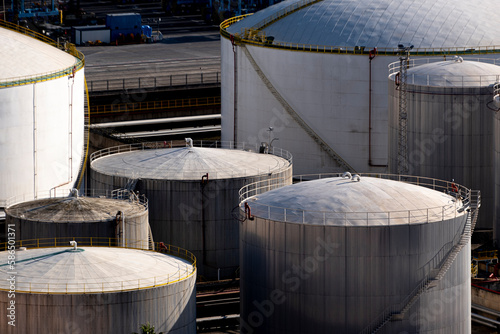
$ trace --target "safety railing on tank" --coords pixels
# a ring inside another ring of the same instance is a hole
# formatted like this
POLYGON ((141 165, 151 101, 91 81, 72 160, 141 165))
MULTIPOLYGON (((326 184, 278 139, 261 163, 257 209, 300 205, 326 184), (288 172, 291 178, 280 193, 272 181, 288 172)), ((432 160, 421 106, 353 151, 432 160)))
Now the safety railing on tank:
MULTIPOLYGON (((488 86, 500 82, 500 75, 449 75, 427 75, 411 73, 407 75, 407 84, 411 84, 440 87, 450 87, 454 88, 459 87, 481 87, 488 86)), ((443 62, 444 60, 440 58, 410 58, 408 64, 408 68, 411 68, 427 64, 439 62, 443 62)), ((445 61, 454 62, 471 61, 485 63, 495 65, 500 65, 500 61, 496 59, 476 58, 467 58, 457 57, 445 61)), ((388 64, 389 76, 393 76, 400 72, 400 61, 388 64)))
MULTIPOLYGON (((250 144, 242 142, 224 141, 213 141, 201 140, 199 141, 193 141, 193 147, 208 148, 217 148, 234 150, 251 151, 274 155, 282 158, 286 160, 291 164, 293 159, 292 154, 288 151, 280 148, 264 146, 257 144, 250 144)), ((172 148, 179 148, 186 147, 186 143, 182 141, 162 141, 160 142, 147 142, 116 146, 97 151, 91 154, 90 159, 91 163, 102 157, 120 153, 153 149, 172 148)))
MULTIPOLYGON (((153 288, 175 283, 187 279, 196 273, 196 257, 189 251, 179 247, 159 242, 155 243, 155 250, 148 250, 147 246, 149 243, 145 241, 125 240, 125 247, 121 246, 122 240, 115 238, 73 237, 69 238, 56 238, 36 239, 16 241, 12 240, 0 244, 0 251, 12 250, 15 246, 17 256, 15 266, 19 269, 19 264, 26 261, 35 260, 51 255, 73 251, 73 247, 68 242, 76 240, 78 248, 87 247, 105 247, 135 249, 146 252, 153 252, 166 254, 178 257, 188 261, 185 267, 179 267, 177 271, 164 275, 111 282, 105 281, 98 283, 81 282, 69 283, 51 282, 41 283, 23 282, 20 276, 16 278, 15 287, 15 292, 26 293, 55 294, 81 294, 112 293, 153 288), (19 253, 31 249, 40 249, 43 248, 67 248, 48 254, 43 254, 39 256, 22 258, 19 253), (142 248, 143 245, 146 249, 142 248)), ((9 263, 4 263, 0 265, 0 272, 5 271, 9 271, 9 263)), ((9 291, 9 288, 4 288, 5 284, 0 284, 0 291, 9 291)))
MULTIPOLYGON (((402 182, 421 186, 446 193, 450 195, 450 203, 445 205, 419 209, 379 212, 344 212, 305 210, 268 205, 251 200, 256 196, 271 190, 265 180, 249 184, 239 190, 240 208, 242 212, 250 211, 252 216, 291 223, 346 226, 395 225, 426 223, 447 220, 463 214, 466 208, 470 205, 471 195, 470 189, 451 182, 431 178, 391 174, 359 174, 363 183, 362 177, 372 177, 402 182)), ((294 176, 294 182, 300 182, 335 177, 341 178, 343 173, 331 173, 327 174, 315 174, 294 176)))
POLYGON ((17 32, 45 43, 64 51, 75 57, 75 61, 74 64, 64 69, 50 72, 38 73, 36 75, 7 78, 2 78, 0 81, 0 88, 24 85, 33 83, 46 81, 70 75, 72 75, 84 67, 84 54, 77 50, 75 45, 70 43, 59 43, 51 39, 46 36, 18 25, 6 21, 0 20, 0 27, 2 27, 17 32))
MULTIPOLYGON (((239 33, 231 34, 227 31, 228 27, 244 18, 246 16, 237 16, 220 23, 220 33, 223 37, 231 40, 237 43, 242 43, 252 45, 293 51, 323 53, 363 55, 369 56, 371 49, 365 46, 334 46, 283 42, 268 38, 262 30, 247 28, 247 36, 244 30, 239 33)), ((479 46, 475 47, 459 47, 437 48, 414 48, 411 52, 411 56, 460 55, 491 54, 500 53, 500 46, 479 46)), ((398 48, 377 48, 377 54, 388 56, 399 56, 401 52, 398 48)))
MULTIPOLYGON (((89 189, 84 192, 77 192, 77 196, 97 198, 102 198, 122 200, 136 203, 144 207, 144 210, 148 210, 148 200, 144 194, 140 195, 125 189, 108 190, 98 189, 89 189)), ((66 190, 60 189, 57 191, 45 191, 34 193, 19 195, 11 197, 5 201, 5 207, 8 208, 16 204, 29 201, 59 198, 63 200, 75 195, 75 190, 66 190)))

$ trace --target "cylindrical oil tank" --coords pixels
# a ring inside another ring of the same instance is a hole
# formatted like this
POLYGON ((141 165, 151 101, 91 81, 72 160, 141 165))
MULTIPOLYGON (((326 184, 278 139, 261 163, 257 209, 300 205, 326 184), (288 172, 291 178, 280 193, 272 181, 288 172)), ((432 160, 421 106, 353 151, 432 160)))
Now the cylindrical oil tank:
POLYGON ((117 198, 74 196, 66 197, 55 197, 19 203, 6 208, 6 226, 14 226, 16 231, 16 240, 23 240, 68 237, 74 236, 92 238, 97 242, 100 238, 113 239, 114 244, 127 247, 146 249, 150 248, 148 212, 148 203, 144 197, 140 198, 129 193, 117 198))
MULTIPOLYGON (((500 80, 500 66, 495 65, 493 61, 467 61, 459 57, 446 61, 435 61, 428 59, 410 60, 411 67, 407 69, 406 96, 406 107, 403 112, 407 114, 406 136, 407 148, 408 174, 436 178, 456 182, 469 188, 481 190, 482 204, 477 228, 482 229, 492 229, 495 209, 495 192, 494 185, 495 175, 500 167, 495 164, 495 127, 499 128, 493 98, 493 85, 500 80)), ((400 150, 400 92, 399 63, 394 63, 389 78, 389 144, 390 148, 389 161, 390 172, 398 174, 398 158, 400 150)))
POLYGON ((259 147, 238 146, 242 149, 228 149, 234 145, 216 143, 204 142, 199 145, 204 147, 191 146, 157 149, 145 149, 149 146, 115 148, 94 153, 91 159, 91 185, 93 189, 129 188, 147 196, 149 202, 151 230, 154 240, 178 245, 194 253, 198 260, 199 275, 207 279, 226 278, 233 277, 239 265, 239 231, 237 218, 239 198, 237 191, 246 184, 262 180, 271 179, 280 184, 292 184, 292 158, 288 152, 275 148, 270 150, 272 154, 250 152, 245 149, 259 150, 259 147))
MULTIPOLYGON (((495 114, 496 118, 495 123, 495 168, 496 172, 495 181, 496 186, 495 187, 495 202, 496 206, 494 224, 494 236, 498 242, 500 239, 500 105, 496 105, 498 109, 495 114)), ((497 85, 497 88, 500 88, 500 86, 497 85)), ((500 90, 497 90, 498 93, 500 90)))
POLYGON ((488 25, 500 19, 496 0, 487 0, 479 6, 467 0, 448 1, 392 0, 362 1, 354 0, 291 0, 281 2, 253 14, 228 19, 221 26, 221 86, 222 140, 257 142, 268 140, 266 129, 273 127, 280 146, 294 154, 294 170, 296 174, 345 171, 345 167, 339 167, 332 150, 358 172, 385 172, 388 154, 387 77, 387 65, 398 60, 400 53, 398 46, 412 47, 411 53, 420 56, 433 56, 438 59, 455 54, 472 55, 497 59, 500 52, 500 36, 488 25))
MULTIPOLYGON (((34 334, 57 333, 114 333, 118 334, 140 332, 140 326, 148 323, 155 327, 156 332, 173 333, 196 333, 195 283, 196 277, 195 259, 186 251, 170 247, 171 254, 143 250, 113 247, 98 247, 82 246, 78 242, 75 249, 61 239, 57 239, 58 247, 36 248, 36 242, 18 243, 16 245, 26 245, 26 251, 16 248, 14 270, 8 264, 9 250, 0 252, 0 272, 3 278, 0 284, 0 306, 8 313, 0 323, 0 333, 29 333, 34 334), (174 254, 189 255, 186 259, 174 254)), ((49 246, 41 243, 40 247, 49 246)))
MULTIPOLYGON (((21 33, 0 27, 0 150, 1 154, 0 165, 0 208, 5 207, 5 201, 11 197, 28 194, 36 195, 41 192, 47 192, 52 189, 62 189, 69 190, 75 186, 84 153, 84 56, 67 44, 69 53, 47 43, 50 39, 31 31, 21 33), (30 36, 40 36, 44 41, 38 40, 30 36)), ((15 29, 23 29, 14 25, 15 29)))
POLYGON ((471 333, 470 271, 470 239, 471 214, 468 210, 477 206, 476 193, 457 185, 460 195, 454 192, 448 193, 451 183, 407 176, 402 183, 397 175, 334 177, 320 175, 318 179, 297 183, 256 195, 243 189, 240 207, 243 218, 240 227, 241 241, 241 314, 240 327, 242 333, 370 333, 381 325, 379 333, 471 333))

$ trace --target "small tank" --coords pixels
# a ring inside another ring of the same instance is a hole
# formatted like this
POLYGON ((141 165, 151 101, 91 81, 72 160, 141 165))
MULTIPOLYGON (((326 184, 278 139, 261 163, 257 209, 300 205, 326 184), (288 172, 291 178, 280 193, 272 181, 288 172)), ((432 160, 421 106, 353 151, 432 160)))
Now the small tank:
POLYGON ((148 202, 144 196, 139 197, 129 191, 116 191, 108 197, 94 197, 78 196, 78 192, 73 192, 73 196, 40 199, 19 203, 9 206, 6 210, 6 226, 14 226, 16 230, 16 240, 22 240, 67 237, 74 236, 92 238, 97 242, 99 238, 112 239, 114 244, 134 248, 148 249, 152 247, 148 217, 148 202))

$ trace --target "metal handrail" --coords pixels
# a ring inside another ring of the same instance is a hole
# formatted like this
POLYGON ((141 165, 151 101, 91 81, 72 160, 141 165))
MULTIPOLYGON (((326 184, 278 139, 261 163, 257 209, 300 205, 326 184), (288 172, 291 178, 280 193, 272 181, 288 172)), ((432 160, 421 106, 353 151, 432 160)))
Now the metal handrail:
MULTIPOLYGON (((459 76, 455 75, 451 76, 415 74, 412 73, 407 75, 407 84, 419 84, 416 79, 420 79, 419 82, 424 81, 426 86, 443 87, 450 87, 454 88, 459 87, 479 87, 485 85, 490 85, 500 81, 500 75, 463 75, 459 76)), ((420 58, 416 59, 409 59, 408 64, 408 69, 426 64, 439 62, 443 62, 443 60, 439 58, 420 58)), ((495 59, 483 58, 465 58, 466 61, 473 61, 495 65, 499 65, 500 61, 495 59)), ((400 61, 388 64, 388 68, 389 76, 393 76, 400 71, 400 61)), ((454 62, 455 58, 447 61, 454 62)))
MULTIPOLYGON (((186 147, 182 144, 175 144, 172 142, 168 143, 163 141, 161 142, 148 142, 123 145, 108 148, 97 151, 91 154, 90 159, 91 163, 97 159, 105 156, 132 151, 139 151, 151 149, 158 149, 170 147, 186 147)), ((239 150, 254 150, 258 152, 260 148, 258 144, 254 145, 242 142, 243 143, 238 143, 231 141, 212 141, 203 140, 199 141, 193 141, 193 146, 196 147, 217 148, 239 150)), ((293 158, 290 152, 280 148, 271 147, 270 151, 267 153, 286 159, 291 165, 293 158)))
MULTIPOLYGON (((431 178, 392 174, 358 174, 362 177, 374 177, 413 184, 448 193, 454 197, 453 202, 447 205, 419 209, 377 212, 359 212, 306 210, 269 205, 250 201, 257 196, 270 190, 266 179, 243 186, 239 192, 240 208, 244 212, 244 206, 247 202, 251 208, 252 215, 266 219, 272 219, 292 223, 297 223, 301 224, 319 222, 323 225, 337 225, 341 226, 354 225, 353 222, 360 226, 373 224, 382 225, 395 225, 408 224, 417 223, 435 221, 442 221, 464 213, 460 210, 470 203, 471 191, 466 187, 450 182, 431 178)), ((295 180, 299 182, 334 177, 342 177, 342 173, 330 173, 326 174, 314 174, 294 176, 295 180)))
MULTIPOLYGON (((164 253, 182 258, 186 260, 190 263, 191 267, 187 266, 171 274, 137 279, 113 282, 91 283, 56 283, 58 282, 38 283, 24 282, 20 279, 16 279, 16 292, 21 293, 60 294, 80 294, 111 293, 135 290, 147 289, 172 284, 190 277, 196 273, 196 257, 191 252, 179 247, 156 242, 154 250, 150 250, 137 247, 138 243, 146 243, 146 248, 149 242, 144 240, 138 241, 126 239, 125 247, 120 246, 121 240, 113 238, 75 237, 73 238, 54 238, 23 240, 14 242, 14 246, 19 250, 19 247, 25 247, 30 249, 47 248, 59 248, 68 246, 69 241, 77 241, 79 248, 84 247, 106 247, 136 249, 144 251, 164 253)), ((9 246, 13 245, 12 241, 0 243, 0 251, 7 250, 9 246)), ((0 288, 0 291, 9 291, 9 288, 0 288)), ((73 248, 68 247, 67 251, 73 248)), ((16 265, 20 262, 18 259, 16 265)))
MULTIPOLYGON (((84 193, 80 192, 78 196, 83 196, 97 198, 97 197, 101 198, 122 200, 126 200, 130 202, 134 202, 144 207, 144 211, 148 210, 148 200, 144 194, 138 195, 128 190, 124 189, 107 190, 99 189, 91 189, 84 193)), ((5 208, 8 208, 16 204, 29 201, 45 199, 58 198, 62 199, 67 198, 70 194, 70 190, 59 190, 66 194, 62 195, 51 191, 44 191, 42 192, 19 195, 8 198, 5 202, 5 208)))
POLYGON ((180 74, 160 76, 113 79, 106 79, 89 81, 89 91, 92 93, 96 92, 111 91, 134 89, 152 89, 170 87, 177 87, 194 86, 212 84, 220 84, 221 78, 220 71, 215 71, 213 72, 196 73, 186 74, 180 74))
MULTIPOLYGON (((264 39, 259 38, 253 39, 248 39, 244 38, 243 34, 230 34, 227 30, 228 27, 244 18, 246 16, 239 16, 228 19, 220 24, 220 32, 221 36, 227 39, 234 38, 235 43, 242 43, 257 46, 295 51, 321 53, 345 54, 362 55, 369 55, 370 51, 370 47, 356 46, 335 46, 282 42, 276 41, 270 42, 264 39)), ((476 46, 474 47, 421 48, 413 48, 410 56, 450 55, 490 54, 500 53, 500 46, 476 46)), ((377 48, 377 55, 394 56, 399 56, 401 51, 397 48, 377 48)))
POLYGON ((83 53, 77 50, 75 45, 70 43, 60 44, 49 38, 48 37, 23 27, 1 20, 0 21, 0 27, 15 31, 48 44, 68 53, 76 58, 75 63, 69 67, 61 70, 54 71, 36 74, 35 75, 18 77, 8 78, 3 78, 0 82, 0 88, 3 88, 23 85, 51 80, 66 76, 71 75, 84 67, 85 62, 83 53))
POLYGON ((118 103, 102 105, 94 105, 90 107, 90 112, 92 115, 108 113, 114 113, 134 111, 143 111, 178 108, 193 107, 216 105, 221 105, 221 99, 220 95, 215 97, 191 98, 185 99, 181 99, 158 101, 135 102, 125 103, 118 103))

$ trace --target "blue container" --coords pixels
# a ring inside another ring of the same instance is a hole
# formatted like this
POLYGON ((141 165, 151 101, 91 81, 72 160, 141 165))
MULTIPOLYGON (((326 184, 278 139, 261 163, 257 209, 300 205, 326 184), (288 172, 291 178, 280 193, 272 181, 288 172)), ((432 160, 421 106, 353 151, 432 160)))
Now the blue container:
POLYGON ((106 14, 106 25, 111 31, 111 42, 115 41, 120 38, 124 38, 129 39, 132 33, 135 38, 138 34, 140 36, 142 27, 141 20, 141 15, 137 13, 123 13, 119 14, 106 14), (121 34, 124 37, 120 37, 121 34))

